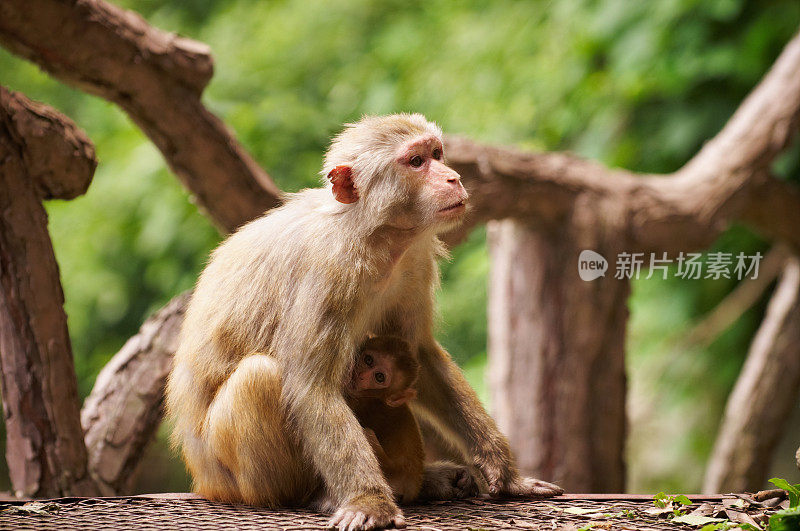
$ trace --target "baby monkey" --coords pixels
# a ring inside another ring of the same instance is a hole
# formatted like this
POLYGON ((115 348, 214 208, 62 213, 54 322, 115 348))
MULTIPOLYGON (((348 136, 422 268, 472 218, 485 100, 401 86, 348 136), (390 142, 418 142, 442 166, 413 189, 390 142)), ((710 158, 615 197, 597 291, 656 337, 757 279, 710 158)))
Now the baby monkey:
POLYGON ((424 452, 420 429, 408 405, 418 395, 413 387, 419 375, 419 363, 408 342, 400 338, 392 336, 376 336, 368 339, 362 346, 346 388, 349 404, 365 433, 379 462, 384 475, 398 501, 402 503, 411 502, 419 496, 423 480, 424 452))

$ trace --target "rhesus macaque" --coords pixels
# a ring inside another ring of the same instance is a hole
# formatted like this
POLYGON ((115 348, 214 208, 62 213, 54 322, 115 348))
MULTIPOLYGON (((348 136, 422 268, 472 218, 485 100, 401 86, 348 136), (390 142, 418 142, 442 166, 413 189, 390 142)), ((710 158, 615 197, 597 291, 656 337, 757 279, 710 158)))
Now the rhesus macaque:
MULTIPOLYGON (((329 525, 350 530, 404 525, 404 520, 367 438, 344 396, 343 386, 362 342, 369 334, 399 336, 410 344, 420 364, 416 398, 411 404, 412 411, 461 451, 492 495, 547 496, 562 492, 556 485, 519 476, 507 443, 454 362, 433 337, 433 303, 438 274, 436 259, 446 254, 437 234, 455 226, 464 216, 468 197, 457 173, 445 164, 440 129, 421 115, 370 116, 348 126, 333 140, 322 167, 328 186, 288 195, 285 205, 240 228, 213 252, 188 305, 166 397, 168 411, 175 424, 174 441, 180 446, 198 493, 212 499, 270 506, 305 505, 334 510, 329 525)), ((464 465, 438 463, 424 467, 422 491, 428 496, 455 498, 469 494, 475 481, 464 465)))
POLYGON ((419 364, 408 343, 400 338, 389 336, 370 337, 362 346, 350 379, 345 389, 349 403, 364 431, 378 460, 381 469, 397 500, 405 504, 418 498, 422 484, 425 455, 419 427, 407 403, 417 397, 413 387, 419 375, 419 364))

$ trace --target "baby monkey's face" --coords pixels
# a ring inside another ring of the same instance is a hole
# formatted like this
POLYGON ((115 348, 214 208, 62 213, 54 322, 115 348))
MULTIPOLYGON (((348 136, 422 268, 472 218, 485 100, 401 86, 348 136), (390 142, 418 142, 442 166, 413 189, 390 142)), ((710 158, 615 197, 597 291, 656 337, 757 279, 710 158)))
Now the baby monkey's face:
POLYGON ((391 407, 397 407, 416 397, 416 391, 406 383, 414 380, 408 375, 404 375, 397 365, 394 353, 367 348, 361 352, 354 367, 350 381, 346 387, 349 395, 355 398, 375 398, 381 400, 391 407))
POLYGON ((391 388, 397 372, 393 357, 388 353, 367 349, 361 353, 356 362, 352 375, 349 390, 353 396, 381 398, 386 394, 386 390, 391 388))

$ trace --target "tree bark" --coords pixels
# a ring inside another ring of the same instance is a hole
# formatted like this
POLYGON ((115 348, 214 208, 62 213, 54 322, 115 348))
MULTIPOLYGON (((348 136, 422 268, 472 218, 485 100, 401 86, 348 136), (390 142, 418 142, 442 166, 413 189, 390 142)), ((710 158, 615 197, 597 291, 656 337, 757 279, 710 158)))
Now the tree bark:
POLYGON ((34 496, 88 495, 97 492, 87 473, 87 457, 80 424, 77 385, 58 269, 47 227, 47 216, 41 201, 45 197, 73 197, 87 188, 96 165, 93 148, 86 137, 69 120, 53 111, 0 87, 0 364, 4 412, 7 434, 6 456, 14 489, 20 494, 34 496))
POLYGON ((765 317, 753 341, 745 364, 727 403, 721 427, 708 466, 703 488, 705 492, 738 492, 759 490, 763 486, 774 449, 779 441, 790 413, 800 393, 800 261, 794 257, 788 260, 781 278, 770 301, 765 317))
POLYGON ((149 25, 139 15, 99 0, 3 0, 0 4, 0 42, 11 51, 34 62, 58 79, 115 103, 121 107, 161 151, 170 167, 194 195, 198 203, 222 229, 230 231, 279 204, 279 190, 264 172, 238 143, 223 123, 202 104, 200 97, 213 72, 213 62, 207 45, 164 32, 149 25))
POLYGON ((132 337, 102 370, 98 376, 91 394, 86 400, 81 415, 86 444, 89 449, 89 471, 104 495, 110 496, 130 491, 133 475, 148 444, 152 439, 161 419, 166 379, 171 369, 183 315, 183 310, 191 294, 187 292, 176 297, 143 324, 138 334, 132 337))
POLYGON ((590 221, 592 210, 577 213, 574 232, 558 236, 534 230, 517 221, 491 222, 488 230, 491 267, 489 287, 489 371, 495 416, 501 429, 507 434, 522 470, 537 477, 555 481, 571 492, 623 492, 625 484, 623 453, 626 433, 624 344, 627 315, 626 301, 630 290, 628 281, 613 279, 613 270, 602 278, 590 282, 581 280, 577 271, 578 256, 583 249, 591 249, 607 256, 615 253, 613 242, 606 242, 590 221))

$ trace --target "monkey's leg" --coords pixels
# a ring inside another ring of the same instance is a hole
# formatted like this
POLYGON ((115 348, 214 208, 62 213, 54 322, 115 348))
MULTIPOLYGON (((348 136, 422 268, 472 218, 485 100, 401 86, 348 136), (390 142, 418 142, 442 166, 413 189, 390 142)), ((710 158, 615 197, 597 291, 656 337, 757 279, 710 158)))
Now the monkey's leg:
POLYGON ((521 477, 515 466, 507 439, 501 434, 494 421, 484 409, 476 394, 466 381, 462 373, 450 356, 436 341, 431 338, 419 348, 419 360, 421 364, 420 378, 417 385, 419 394, 415 410, 467 453, 475 467, 483 474, 491 495, 551 496, 563 493, 563 489, 553 484, 535 479, 521 477))
POLYGON ((318 479, 302 455, 298 442, 291 436, 280 400, 281 386, 281 371, 278 363, 268 355, 254 354, 242 360, 233 373, 217 394, 208 412, 206 428, 207 439, 211 452, 230 473, 235 483, 239 500, 250 504, 272 506, 306 504, 320 486, 318 479))
POLYGON ((376 432, 369 428, 364 428, 365 434, 380 464, 383 474, 390 486, 396 500, 400 503, 409 503, 419 498, 419 494, 423 480, 423 472, 424 452, 418 426, 406 404, 399 408, 386 410, 385 420, 389 423, 378 423, 376 432))

